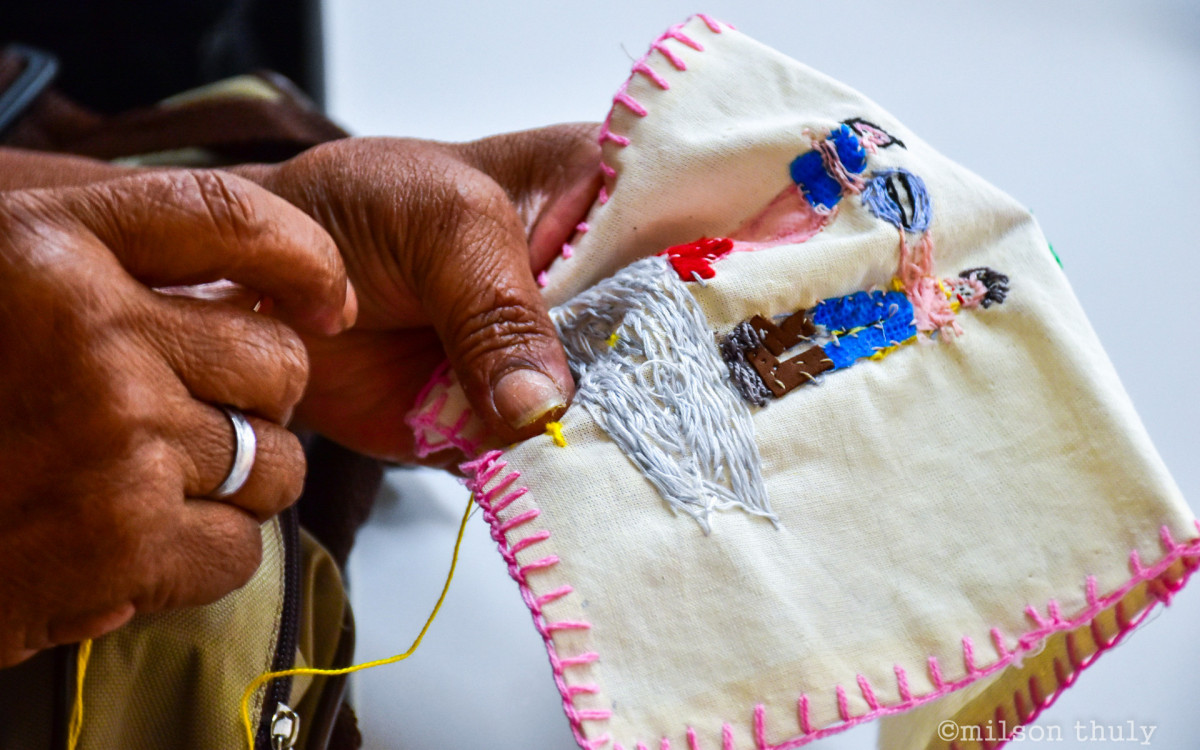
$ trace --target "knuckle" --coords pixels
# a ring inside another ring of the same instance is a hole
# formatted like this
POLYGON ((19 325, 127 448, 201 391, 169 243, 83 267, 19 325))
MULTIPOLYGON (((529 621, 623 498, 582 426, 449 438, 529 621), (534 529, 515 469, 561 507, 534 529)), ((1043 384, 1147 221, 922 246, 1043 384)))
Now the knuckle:
POLYGON ((270 319, 247 319, 240 322, 246 328, 238 340, 250 349, 244 369, 248 385, 263 389, 265 401, 263 407, 273 412, 270 416, 274 417, 296 405, 303 396, 307 383, 309 371, 309 357, 304 343, 296 333, 281 322, 270 319))
POLYGON ((281 469, 276 508, 280 510, 290 506, 298 500, 303 490, 306 471, 306 459, 300 442, 296 435, 286 430, 280 429, 280 439, 277 448, 280 455, 281 469))
POLYGON ((259 220, 259 208, 247 182, 231 174, 215 170, 185 170, 181 176, 191 187, 189 193, 198 201, 200 210, 206 213, 219 234, 241 242, 264 231, 264 223, 259 220))
POLYGON ((231 538, 240 538, 240 543, 232 544, 222 561, 228 572, 232 585, 231 590, 241 587, 252 578, 261 563, 262 556, 261 532, 257 524, 246 518, 238 519, 240 527, 231 534, 231 538))
POLYGON ((516 350, 530 347, 537 339, 545 335, 542 323, 529 307, 521 301, 499 291, 493 290, 491 302, 463 316, 451 336, 457 344, 457 354, 462 361, 479 362, 502 353, 511 357, 516 350))

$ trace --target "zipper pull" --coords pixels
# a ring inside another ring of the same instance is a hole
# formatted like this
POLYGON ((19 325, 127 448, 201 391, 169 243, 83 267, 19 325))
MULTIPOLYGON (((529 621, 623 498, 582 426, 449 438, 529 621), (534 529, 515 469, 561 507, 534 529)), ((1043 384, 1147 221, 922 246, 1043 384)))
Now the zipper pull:
POLYGON ((299 716, 288 706, 282 702, 279 702, 271 719, 270 732, 272 750, 293 750, 299 738, 300 726, 299 716))

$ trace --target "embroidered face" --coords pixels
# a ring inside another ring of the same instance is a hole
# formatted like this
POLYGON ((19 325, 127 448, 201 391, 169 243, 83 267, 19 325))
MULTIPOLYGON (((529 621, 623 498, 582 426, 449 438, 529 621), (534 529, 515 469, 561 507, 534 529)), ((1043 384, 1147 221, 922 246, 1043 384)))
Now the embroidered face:
POLYGON ((979 306, 986 297, 988 291, 986 285, 974 278, 954 277, 943 280, 949 298, 952 302, 957 301, 962 308, 969 309, 979 306))
POLYGON ((923 180, 915 174, 903 169, 894 169, 875 173, 862 192, 862 202, 875 216, 892 224, 899 229, 910 232, 923 233, 928 230, 932 219, 931 201, 923 180))

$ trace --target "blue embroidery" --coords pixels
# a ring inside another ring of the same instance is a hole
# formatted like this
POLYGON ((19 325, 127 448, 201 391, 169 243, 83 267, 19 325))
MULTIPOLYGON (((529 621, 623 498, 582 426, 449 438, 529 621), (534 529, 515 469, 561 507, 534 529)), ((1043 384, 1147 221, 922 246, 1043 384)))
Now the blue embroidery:
MULTIPOLYGON (((843 190, 838 181, 830 175, 819 152, 813 149, 793 159, 789 170, 792 179, 801 189, 808 202, 816 208, 830 210, 842 199, 843 190)), ((852 174, 859 174, 866 168, 867 154, 858 137, 846 123, 831 131, 826 140, 832 143, 838 159, 845 170, 852 174)))
POLYGON ((832 131, 827 140, 831 140, 836 147, 839 159, 844 167, 848 172, 856 174, 860 173, 865 169, 867 161, 867 154, 858 137, 853 133, 848 125, 843 124, 837 129, 832 131))
POLYGON ((916 233, 923 233, 928 229, 932 218, 931 201, 923 180, 918 176, 904 169, 894 169, 875 173, 862 192, 862 202, 875 216, 892 224, 898 228, 916 233))
POLYGON ((872 356, 879 351, 902 343, 917 335, 913 308, 906 295, 900 292, 860 291, 847 296, 823 300, 812 308, 812 321, 835 339, 822 347, 836 369, 849 368, 856 360, 872 356))
POLYGON ((814 323, 825 328, 828 332, 837 334, 859 327, 871 325, 884 320, 889 320, 898 315, 912 318, 912 309, 910 301, 903 293, 896 291, 860 291, 842 297, 828 298, 817 303, 812 309, 812 318, 814 323))
POLYGON ((830 209, 841 200, 841 186, 826 171, 820 154, 815 151, 808 151, 794 159, 790 167, 791 178, 801 189, 808 202, 816 208, 830 209))

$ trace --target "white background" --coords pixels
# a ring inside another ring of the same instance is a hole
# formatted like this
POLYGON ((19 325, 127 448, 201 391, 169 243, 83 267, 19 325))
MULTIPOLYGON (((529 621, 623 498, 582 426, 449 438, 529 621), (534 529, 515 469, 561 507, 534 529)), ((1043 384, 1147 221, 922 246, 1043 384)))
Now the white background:
MULTIPOLYGON (((496 3, 327 0, 325 11, 329 102, 333 115, 358 134, 387 134, 458 140, 563 121, 601 120, 634 58, 665 28, 700 9, 866 93, 941 150, 1033 208, 1164 458, 1193 506, 1200 497, 1200 320, 1200 245, 1196 238, 1200 186, 1200 3, 1193 0, 943 2, 923 1, 716 2, 702 9, 677 2, 496 3)), ((479 518, 470 526, 459 573, 441 616, 416 656, 399 665, 364 673, 354 686, 366 748, 560 750, 574 749, 539 637, 479 518)), ((446 477, 420 472, 394 473, 352 560, 353 597, 359 620, 359 659, 379 658, 406 649, 441 587, 465 493, 446 477)), ((1038 723, 1063 727, 1062 748, 1130 747, 1130 743, 1076 741, 1074 722, 1157 726, 1150 746, 1170 749, 1200 747, 1200 645, 1196 637, 1200 584, 1194 584, 1125 645, 1102 658, 1038 723)), ((872 748, 873 725, 813 745, 822 748, 872 748)))

